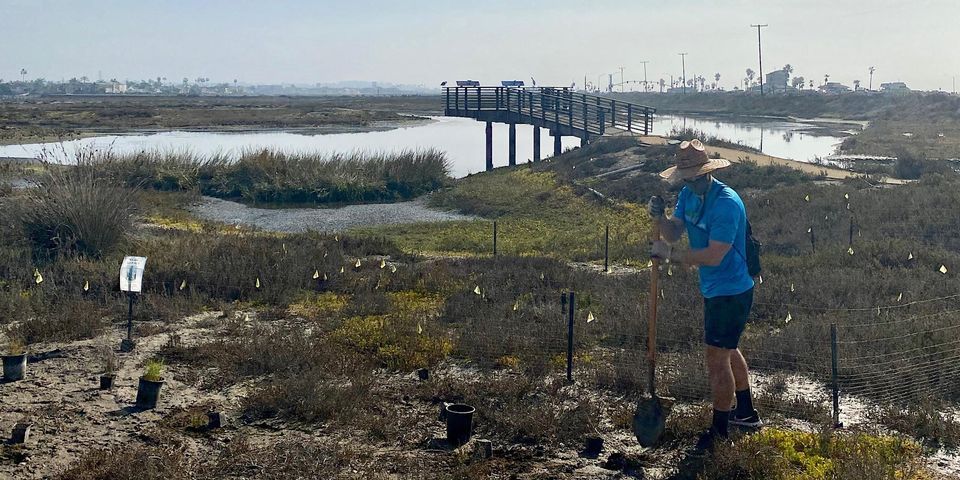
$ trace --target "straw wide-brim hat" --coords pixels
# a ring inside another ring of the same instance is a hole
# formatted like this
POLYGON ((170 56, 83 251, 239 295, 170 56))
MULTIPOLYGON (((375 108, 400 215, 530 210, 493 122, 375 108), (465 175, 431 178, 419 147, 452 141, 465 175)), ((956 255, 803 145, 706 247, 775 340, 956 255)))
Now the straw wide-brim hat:
POLYGON ((730 166, 731 162, 725 159, 719 158, 709 158, 701 141, 695 139, 690 141, 685 141, 681 143, 675 157, 676 165, 667 169, 660 173, 661 177, 673 183, 692 178, 720 169, 730 166))

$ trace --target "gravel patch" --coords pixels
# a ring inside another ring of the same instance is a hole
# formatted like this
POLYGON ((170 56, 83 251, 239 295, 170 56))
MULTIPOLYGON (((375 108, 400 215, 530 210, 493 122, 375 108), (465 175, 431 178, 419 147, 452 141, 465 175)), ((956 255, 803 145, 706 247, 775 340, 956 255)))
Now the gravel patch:
POLYGON ((283 232, 294 232, 315 231, 331 233, 338 232, 357 227, 423 222, 474 220, 479 218, 427 207, 424 199, 397 203, 352 205, 335 208, 305 208, 273 209, 257 208, 234 202, 211 197, 202 197, 202 201, 190 207, 190 211, 202 219, 257 228, 268 231, 283 232))

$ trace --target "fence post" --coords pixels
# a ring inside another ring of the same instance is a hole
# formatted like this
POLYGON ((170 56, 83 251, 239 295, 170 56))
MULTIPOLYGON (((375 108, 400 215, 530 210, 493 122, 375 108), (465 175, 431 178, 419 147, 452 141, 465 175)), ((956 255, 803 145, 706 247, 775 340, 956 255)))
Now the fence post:
POLYGON ((498 230, 497 221, 493 221, 493 256, 497 256, 497 244, 498 230))
POLYGON ((838 354, 837 331, 836 323, 831 323, 831 345, 832 367, 832 394, 833 418, 834 428, 842 428, 842 424, 839 420, 839 394, 838 371, 838 354))
POLYGON ((605 233, 604 254, 604 272, 609 274, 609 224, 607 224, 605 228, 605 233))
POLYGON ((575 303, 575 294, 572 290, 569 294, 568 322, 567 349, 567 379, 569 383, 573 381, 572 375, 573 363, 574 325, 575 303))
POLYGON ((854 227, 854 217, 852 216, 850 217, 849 234, 849 245, 851 248, 853 243, 854 227))

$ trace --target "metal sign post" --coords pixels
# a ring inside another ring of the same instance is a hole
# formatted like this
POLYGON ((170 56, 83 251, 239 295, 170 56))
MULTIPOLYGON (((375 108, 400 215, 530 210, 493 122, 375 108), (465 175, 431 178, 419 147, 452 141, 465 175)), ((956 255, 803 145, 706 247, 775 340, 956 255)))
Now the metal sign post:
POLYGON ((134 349, 135 343, 132 338, 133 307, 136 295, 142 291, 142 281, 147 257, 126 256, 124 259, 120 269, 120 290, 128 293, 128 311, 127 334, 126 339, 121 341, 120 348, 121 352, 129 352, 134 349))

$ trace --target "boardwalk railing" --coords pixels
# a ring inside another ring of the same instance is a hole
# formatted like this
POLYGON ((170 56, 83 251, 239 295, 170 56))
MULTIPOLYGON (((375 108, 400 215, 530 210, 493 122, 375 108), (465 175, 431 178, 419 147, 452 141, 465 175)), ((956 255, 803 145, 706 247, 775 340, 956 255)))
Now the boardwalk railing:
POLYGON ((534 88, 500 87, 445 87, 445 115, 489 120, 496 115, 498 121, 533 124, 557 130, 565 129, 578 136, 604 135, 607 128, 615 128, 630 132, 648 135, 652 130, 654 108, 599 96, 575 92, 567 88, 544 87, 534 88))

